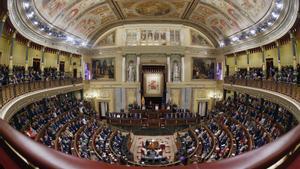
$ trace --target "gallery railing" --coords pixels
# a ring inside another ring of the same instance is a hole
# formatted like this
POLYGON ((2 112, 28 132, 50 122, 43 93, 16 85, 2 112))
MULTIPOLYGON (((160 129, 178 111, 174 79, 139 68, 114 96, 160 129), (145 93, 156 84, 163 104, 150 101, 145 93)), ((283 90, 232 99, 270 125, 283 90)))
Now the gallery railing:
POLYGON ((251 87, 258 88, 262 89, 269 90, 283 94, 284 94, 291 97, 299 102, 300 102, 300 85, 296 84, 280 82, 278 82, 270 80, 254 80, 240 79, 236 79, 232 77, 227 77, 226 79, 225 77, 224 83, 251 87))
MULTIPOLYGON (((70 168, 74 169, 81 168, 97 169, 101 168, 110 169, 121 169, 125 167, 120 165, 112 165, 107 163, 95 161, 86 160, 76 157, 64 154, 41 144, 31 139, 13 128, 4 120, 0 119, 0 138, 13 149, 14 153, 19 155, 27 162, 36 167, 45 169, 50 168, 62 168, 66 169, 70 168)), ((259 168, 267 168, 290 154, 290 153, 295 151, 300 141, 300 124, 283 136, 272 142, 259 148, 228 159, 222 159, 224 160, 195 164, 190 164, 186 166, 173 166, 169 168, 176 169, 183 169, 206 168, 217 169, 252 168, 250 169, 259 168)), ((126 166, 129 169, 141 169, 141 167, 130 167, 126 166)), ((281 91, 281 86, 276 85, 276 90, 281 91)), ((274 90, 273 85, 267 83, 269 88, 274 90)), ((246 85, 253 85, 249 80, 246 85)), ((150 169, 159 168, 155 167, 147 167, 150 169)), ((52 82, 58 86, 59 82, 58 82, 52 82)), ((33 87, 32 91, 37 89, 33 87)), ((16 96, 15 92, 13 96, 16 96)), ((60 82, 61 83, 67 83, 65 82, 60 82)))
MULTIPOLYGON (((101 168, 110 169, 121 169, 125 167, 120 165, 114 165, 102 162, 86 160, 73 156, 67 155, 36 142, 13 128, 4 120, 0 119, 0 135, 4 141, 13 148, 16 154, 20 154, 24 159, 32 165, 42 169, 59 168, 67 169, 69 168, 76 169, 82 168, 97 169, 101 168)), ((266 168, 277 162, 289 153, 294 151, 300 140, 300 125, 297 126, 289 132, 278 139, 262 147, 228 159, 206 163, 192 164, 185 166, 173 166, 169 168, 180 169, 209 168, 213 169, 252 168, 266 168)), ((141 167, 130 167, 126 166, 129 169, 141 169, 141 167)), ((157 169, 160 167, 146 167, 150 169, 157 169)))
POLYGON ((26 82, 17 84, 11 84, 3 86, 0 86, 0 108, 14 98, 18 96, 22 95, 26 93, 44 89, 57 87, 62 86, 70 85, 75 84, 82 83, 82 79, 80 78, 76 79, 70 78, 66 78, 68 79, 54 80, 48 80, 50 81, 43 80, 30 82, 26 82))

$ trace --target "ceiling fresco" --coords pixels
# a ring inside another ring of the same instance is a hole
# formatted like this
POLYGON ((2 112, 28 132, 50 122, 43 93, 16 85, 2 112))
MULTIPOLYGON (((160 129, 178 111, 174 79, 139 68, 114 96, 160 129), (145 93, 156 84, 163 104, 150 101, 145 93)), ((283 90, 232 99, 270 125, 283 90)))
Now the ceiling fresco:
POLYGON ((144 1, 138 0, 116 0, 116 4, 121 8, 126 17, 126 19, 147 19, 156 17, 163 18, 175 18, 175 19, 179 18, 187 7, 191 0, 142 0, 144 1))
POLYGON ((125 22, 129 20, 139 20, 137 21, 152 20, 156 21, 163 20, 184 20, 205 29, 218 39, 221 39, 236 33, 254 24, 266 15, 271 7, 274 0, 141 0, 57 0, 32 0, 36 9, 42 17, 54 26, 82 38, 86 39, 93 35, 102 28, 110 24, 118 21, 125 22))
MULTIPOLYGON (((96 42, 101 35, 111 28, 125 24, 154 23, 169 23, 182 24, 193 27, 201 32, 211 40, 213 39, 214 46, 218 46, 223 41, 237 37, 246 38, 253 27, 258 32, 261 27, 265 26, 268 21, 266 18, 270 18, 275 11, 275 18, 278 18, 279 13, 276 8, 281 9, 284 4, 289 4, 287 0, 26 0, 22 1, 16 0, 12 0, 16 5, 23 19, 31 20, 30 28, 35 28, 41 32, 42 30, 49 37, 54 35, 63 39, 67 39, 70 35, 85 41, 91 45, 96 42), (246 30, 247 36, 241 37, 246 30)), ((26 24, 30 23, 26 21, 26 24)))

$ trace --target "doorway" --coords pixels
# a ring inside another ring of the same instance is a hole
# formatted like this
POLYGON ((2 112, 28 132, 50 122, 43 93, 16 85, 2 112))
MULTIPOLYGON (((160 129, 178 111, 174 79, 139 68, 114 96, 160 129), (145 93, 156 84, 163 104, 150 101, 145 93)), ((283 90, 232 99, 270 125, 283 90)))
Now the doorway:
POLYGON ((200 116, 201 117, 205 117, 207 115, 208 107, 208 102, 206 101, 199 101, 198 104, 198 111, 197 111, 200 116))
POLYGON ((40 59, 36 58, 33 58, 33 70, 37 72, 40 72, 40 59))
POLYGON ((73 78, 77 78, 77 69, 73 69, 73 78))
POLYGON ((226 65, 226 77, 228 77, 230 72, 229 71, 229 65, 226 65))
POLYGON ((61 72, 65 72, 65 62, 64 61, 60 61, 59 68, 60 73, 61 72))
POLYGON ((99 107, 99 113, 101 118, 106 118, 107 113, 109 113, 109 102, 107 101, 100 101, 99 103, 98 101, 99 107))
POLYGON ((266 76, 267 74, 266 79, 272 78, 275 74, 275 70, 274 67, 273 58, 269 58, 267 59, 266 60, 266 76))

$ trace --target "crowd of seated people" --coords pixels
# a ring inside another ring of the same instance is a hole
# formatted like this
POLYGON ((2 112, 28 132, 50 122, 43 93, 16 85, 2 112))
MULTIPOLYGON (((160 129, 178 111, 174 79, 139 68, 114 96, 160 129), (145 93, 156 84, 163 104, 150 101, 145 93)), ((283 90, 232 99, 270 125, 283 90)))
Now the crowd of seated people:
POLYGON ((145 143, 142 143, 141 154, 142 154, 141 158, 139 162, 142 165, 161 165, 168 164, 169 162, 166 156, 164 156, 163 151, 165 149, 165 145, 162 143, 157 142, 159 141, 153 140, 146 140, 145 143))
POLYGON ((13 68, 12 75, 10 79, 10 84, 16 84, 24 82, 26 80, 25 73, 25 67, 23 66, 18 66, 14 65, 13 68))
POLYGON ((129 162, 127 161, 133 161, 133 155, 128 149, 128 143, 130 135, 128 134, 122 134, 122 132, 120 131, 116 131, 116 133, 113 137, 110 144, 111 144, 112 149, 117 156, 119 156, 120 160, 120 163, 125 165, 129 162))
POLYGON ((57 71, 57 68, 51 67, 48 67, 44 68, 44 78, 47 80, 52 80, 59 79, 60 72, 57 71))
POLYGON ((177 152, 176 155, 177 160, 180 160, 181 163, 185 165, 187 164, 187 160, 190 155, 195 152, 195 151, 197 147, 197 143, 196 139, 193 134, 189 129, 187 132, 179 133, 179 136, 177 138, 177 142, 179 143, 180 147, 179 147, 177 152))
POLYGON ((232 119, 227 116, 221 116, 219 119, 222 125, 225 125, 230 131, 233 135, 234 141, 234 143, 236 146, 231 154, 233 156, 238 155, 249 150, 250 144, 250 138, 246 136, 248 135, 249 137, 249 133, 247 133, 247 129, 242 126, 241 124, 236 121, 232 119))
POLYGON ((274 79, 279 82, 292 83, 297 83, 297 74, 294 74, 294 70, 292 66, 286 66, 281 68, 281 72, 279 74, 278 70, 275 75, 274 79))
POLYGON ((40 69, 36 71, 33 67, 28 67, 28 71, 26 74, 25 69, 25 67, 24 66, 20 66, 14 65, 12 70, 12 74, 10 77, 9 73, 9 69, 8 66, 4 65, 0 65, 0 86, 11 84, 17 84, 26 82, 30 82, 42 80, 47 80, 65 79, 65 74, 66 73, 57 71, 57 68, 52 67, 48 67, 44 68, 44 70, 43 75, 40 69))
POLYGON ((28 74, 27 78, 29 82, 36 81, 38 81, 42 79, 42 75, 41 70, 36 71, 33 67, 29 67, 28 70, 28 74))
POLYGON ((83 126, 87 124, 89 122, 88 118, 84 116, 85 117, 80 117, 74 121, 71 122, 62 132, 59 136, 58 139, 58 145, 57 149, 58 149, 63 152, 67 154, 72 154, 72 141, 75 136, 76 132, 83 126))
POLYGON ((111 135, 113 132, 111 128, 109 127, 104 127, 100 132, 95 139, 95 148, 99 156, 98 156, 100 160, 106 162, 106 163, 115 164, 119 163, 119 160, 110 149, 109 147, 110 145, 110 141, 109 139, 111 135))
POLYGON ((24 66, 13 66, 13 73, 10 79, 10 84, 17 84, 27 82, 37 81, 42 79, 41 72, 42 71, 35 71, 33 67, 28 67, 28 74, 26 74, 24 66))
POLYGON ((0 65, 0 86, 6 85, 9 84, 9 69, 7 65, 0 65))
MULTIPOLYGON (((92 119, 90 123, 86 126, 84 128, 79 134, 79 138, 76 139, 77 143, 79 156, 82 158, 89 159, 96 159, 97 157, 92 154, 92 147, 90 144, 92 136, 93 132, 94 133, 98 126, 97 120, 93 119, 92 119)), ((85 123, 84 121, 83 123, 85 123)))
POLYGON ((210 155, 214 149, 214 142, 213 142, 214 140, 213 135, 210 134, 209 131, 202 126, 195 128, 194 132, 195 132, 196 135, 198 140, 202 140, 203 148, 202 152, 201 159, 206 160, 207 160, 210 155))
POLYGON ((283 66, 281 67, 281 71, 279 72, 278 68, 270 67, 268 71, 268 75, 264 75, 262 69, 260 68, 250 68, 250 70, 248 73, 246 69, 241 69, 235 73, 233 77, 237 79, 259 80, 261 80, 264 78, 269 78, 266 80, 272 80, 276 82, 282 82, 287 83, 300 84, 300 64, 298 64, 296 70, 294 70, 293 66, 283 66))
POLYGON ((249 72, 247 72, 247 69, 241 69, 234 74, 234 77, 238 79, 246 79, 257 80, 261 80, 263 77, 263 72, 261 68, 250 68, 249 72))
POLYGON ((71 112, 66 112, 68 113, 64 113, 63 116, 60 116, 53 122, 48 126, 44 134, 40 139, 41 142, 49 147, 54 147, 54 140, 55 140, 57 135, 56 134, 60 128, 61 128, 66 124, 77 117, 78 117, 78 114, 75 114, 71 112))
POLYGON ((215 121, 217 120, 213 118, 208 122, 208 127, 213 133, 217 139, 216 146, 216 147, 213 153, 210 158, 210 160, 219 160, 228 157, 230 149, 231 144, 230 143, 230 136, 228 136, 228 134, 225 130, 223 126, 221 126, 219 122, 215 121))
MULTIPOLYGON (((296 126, 297 122, 293 115, 283 108, 276 104, 263 100, 258 99, 241 94, 240 94, 235 98, 228 98, 222 102, 218 103, 214 110, 210 114, 204 125, 197 127, 193 130, 198 141, 202 143, 203 147, 201 157, 198 162, 205 161, 213 161, 238 155, 250 150, 258 148, 276 139, 289 130, 296 126)), ((188 155, 184 154, 182 159, 187 159, 188 155)), ((178 152, 182 152, 180 148, 178 152)))
MULTIPOLYGON (((276 139, 294 127, 298 123, 292 114, 287 110, 276 104, 262 99, 243 94, 239 94, 234 97, 229 97, 222 101, 217 103, 215 107, 203 121, 194 128, 187 129, 177 132, 177 151, 175 155, 175 161, 180 161, 181 164, 187 164, 194 161, 193 157, 197 155, 197 162, 220 160, 226 158, 238 155, 250 150, 258 148, 276 139)), ((83 158, 103 161, 112 164, 119 164, 130 165, 133 160, 133 156, 129 150, 128 143, 130 138, 129 134, 102 124, 96 119, 95 114, 90 104, 76 99, 74 95, 66 94, 44 99, 28 106, 23 109, 10 120, 11 125, 28 136, 48 146, 69 154, 75 155, 83 158), (75 141, 77 153, 73 153, 75 141)), ((173 163, 163 156, 160 145, 154 149, 149 146, 151 142, 146 142, 143 149, 144 155, 141 159, 139 165, 154 165, 159 164, 161 165, 173 163)))

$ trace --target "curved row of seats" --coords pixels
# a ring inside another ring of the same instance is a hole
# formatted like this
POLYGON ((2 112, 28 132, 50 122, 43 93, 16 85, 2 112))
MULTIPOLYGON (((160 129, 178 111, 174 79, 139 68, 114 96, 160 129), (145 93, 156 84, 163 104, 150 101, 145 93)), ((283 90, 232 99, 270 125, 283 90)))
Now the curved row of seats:
MULTIPOLYGON (((270 102, 240 94, 235 98, 228 98, 222 102, 218 103, 206 119, 202 120, 200 124, 177 132, 177 151, 175 155, 175 161, 168 161, 168 165, 195 163, 218 160, 238 155, 250 150, 258 148, 278 138, 292 128, 298 123, 291 113, 277 105, 270 102)), ((41 142, 49 147, 65 153, 87 159, 107 162, 111 164, 138 165, 143 165, 133 161, 133 154, 129 151, 130 145, 130 132, 121 131, 98 120, 94 112, 89 104, 78 101, 71 95, 63 95, 56 97, 45 99, 36 104, 30 105, 15 115, 10 122, 12 126, 36 140, 41 142)))

